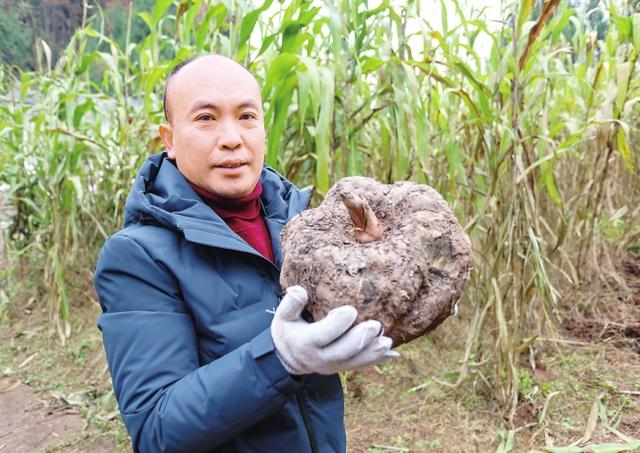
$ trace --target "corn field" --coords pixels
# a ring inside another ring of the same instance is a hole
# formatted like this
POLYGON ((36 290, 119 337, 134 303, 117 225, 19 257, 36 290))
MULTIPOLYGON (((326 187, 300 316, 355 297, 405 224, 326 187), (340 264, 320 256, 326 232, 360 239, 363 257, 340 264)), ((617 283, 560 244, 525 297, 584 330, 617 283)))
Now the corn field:
MULTIPOLYGON (((617 280, 612 257, 640 244, 640 156, 638 150, 640 16, 627 1, 600 2, 608 27, 600 38, 587 20, 592 13, 564 0, 504 2, 500 22, 487 22, 484 12, 459 1, 296 0, 253 2, 238 0, 158 0, 153 10, 139 14, 149 32, 144 41, 120 44, 109 36, 99 9, 86 4, 86 20, 54 66, 48 44, 38 42, 39 70, 31 73, 0 66, 0 184, 8 184, 17 213, 4 241, 20 269, 28 268, 38 283, 37 296, 50 307, 52 323, 62 339, 69 337, 74 304, 93 297, 89 285, 98 248, 122 223, 123 206, 135 172, 148 155, 162 150, 156 127, 162 120, 162 90, 165 77, 178 61, 207 52, 227 55, 246 65, 262 85, 268 143, 266 161, 301 186, 314 185, 320 198, 337 179, 349 175, 369 175, 386 182, 408 179, 433 186, 445 196, 473 242, 473 271, 461 307, 472 319, 457 385, 464 379, 481 379, 506 408, 515 408, 519 359, 537 338, 553 335, 560 309, 573 289, 589 279, 617 280)), ((3 277, 19 281, 21 270, 3 277)))

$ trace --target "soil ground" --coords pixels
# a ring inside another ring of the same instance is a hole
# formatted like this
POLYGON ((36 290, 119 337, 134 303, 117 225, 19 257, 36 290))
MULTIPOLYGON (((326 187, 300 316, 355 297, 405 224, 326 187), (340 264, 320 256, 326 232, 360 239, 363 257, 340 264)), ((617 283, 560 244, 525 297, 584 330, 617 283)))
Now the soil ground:
MULTIPOLYGON (((487 387, 489 372, 483 364, 472 368, 470 376, 458 388, 445 385, 457 380, 469 323, 469 307, 461 306, 462 316, 448 320, 432 334, 400 347, 401 358, 362 373, 348 373, 343 376, 349 452, 492 452, 502 448, 501 452, 552 451, 552 447, 618 444, 616 448, 606 451, 640 451, 640 255, 629 255, 620 265, 620 274, 626 281, 626 289, 602 279, 574 294, 556 337, 538 338, 524 357, 519 375, 519 403, 512 422, 491 397, 487 387)), ((85 294, 84 303, 74 305, 72 315, 72 337, 62 346, 55 331, 47 331, 48 311, 35 294, 28 300, 15 302, 8 313, 0 314, 0 453, 41 451, 48 452, 104 452, 131 451, 130 443, 118 414, 102 349, 100 333, 94 325, 99 309, 95 299, 86 300, 86 294, 90 294, 90 280, 83 278, 75 301, 85 294)))
POLYGON ((115 442, 111 439, 99 436, 93 436, 86 432, 87 422, 77 411, 58 404, 54 400, 40 397, 27 386, 23 385, 20 380, 0 379, 0 450, 8 452, 24 452, 35 451, 44 449, 50 451, 57 449, 65 449, 65 451, 84 451, 96 453, 109 453, 116 449, 115 442))

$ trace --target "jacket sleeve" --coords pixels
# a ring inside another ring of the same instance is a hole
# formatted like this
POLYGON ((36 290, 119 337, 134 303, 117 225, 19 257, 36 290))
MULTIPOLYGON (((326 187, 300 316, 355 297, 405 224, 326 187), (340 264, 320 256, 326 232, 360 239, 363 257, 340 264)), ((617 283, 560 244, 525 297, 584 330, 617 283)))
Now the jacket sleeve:
POLYGON ((95 285, 103 312, 97 324, 101 331, 114 389, 123 419, 131 438, 135 451, 146 452, 211 451, 282 406, 299 385, 286 371, 276 357, 269 328, 244 345, 204 366, 199 366, 197 340, 194 324, 183 303, 177 281, 160 263, 156 261, 134 240, 120 234, 109 239, 101 251, 95 275, 95 285))

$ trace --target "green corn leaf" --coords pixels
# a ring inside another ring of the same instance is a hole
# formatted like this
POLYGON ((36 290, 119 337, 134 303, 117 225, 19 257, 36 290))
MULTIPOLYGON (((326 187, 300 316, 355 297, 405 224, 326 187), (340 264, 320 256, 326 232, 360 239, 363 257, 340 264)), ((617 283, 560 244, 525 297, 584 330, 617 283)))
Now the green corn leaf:
POLYGON ((199 24, 195 35, 195 39, 197 48, 203 48, 204 46, 205 40, 212 31, 220 27, 219 22, 223 21, 227 14, 228 10, 224 3, 217 3, 216 5, 208 9, 207 13, 204 18, 199 24), (215 21, 215 25, 212 25, 215 21))
POLYGON ((291 53, 295 53, 299 50, 297 45, 297 40, 299 33, 305 26, 305 24, 299 21, 292 21, 287 24, 282 33, 282 41, 281 52, 283 53, 287 52, 291 53))
POLYGON ((630 77, 632 68, 631 62, 625 61, 616 65, 616 81, 617 85, 616 102, 616 106, 619 112, 622 110, 625 102, 628 90, 630 77))
POLYGON ((302 9, 304 8, 303 4, 303 0, 292 0, 288 7, 286 9, 282 21, 283 24, 287 22, 292 20, 294 15, 302 9))
POLYGON ((560 37, 570 23, 570 19, 575 16, 575 8, 566 7, 561 9, 560 13, 561 15, 553 27, 551 34, 551 42, 555 43, 558 42, 560 37))
POLYGON ((472 72, 468 65, 458 58, 456 58, 452 66, 462 73, 477 90, 486 95, 490 93, 487 87, 477 79, 477 78, 472 72))
POLYGON ((33 85, 33 80, 30 73, 26 72, 21 74, 20 88, 20 92, 19 99, 22 104, 25 101, 28 91, 33 85))
POLYGON ((637 52, 640 52, 640 13, 635 13, 631 15, 632 33, 632 38, 633 44, 637 52))
POLYGON ((266 0, 261 7, 252 11, 248 13, 243 17, 242 22, 240 28, 240 35, 237 48, 240 49, 246 44, 250 37, 261 14, 269 8, 273 2, 273 0, 266 0))
POLYGON ((627 42, 630 38, 632 33, 632 25, 631 18, 620 15, 615 9, 615 4, 611 4, 610 11, 611 14, 614 19, 619 35, 619 39, 623 42, 627 42))
POLYGON ((258 53, 258 57, 259 56, 266 52, 268 48, 272 45, 276 38, 277 34, 272 34, 263 39, 261 48, 260 49, 258 53))
POLYGON ((442 31, 443 35, 447 35, 449 30, 448 26, 447 5, 444 0, 441 0, 441 21, 442 31))
POLYGON ((329 177, 331 165, 330 144, 330 140, 332 135, 331 124, 333 117, 333 109, 334 89, 332 73, 325 68, 321 68, 319 72, 321 77, 322 90, 319 113, 316 128, 315 140, 316 148, 316 184, 317 190, 321 193, 326 194, 330 184, 329 177))
POLYGON ((172 4, 174 0, 156 0, 151 15, 152 22, 154 27, 157 25, 166 13, 169 8, 172 4))
POLYGON ((317 74, 315 70, 315 66, 309 66, 303 71, 299 70, 297 74, 298 80, 298 105, 299 129, 302 130, 305 125, 306 114, 310 101, 314 99, 316 92, 315 86, 318 80, 317 74))
POLYGON ((299 15, 298 21, 303 24, 308 26, 311 22, 316 16, 321 9, 321 7, 314 7, 305 11, 301 11, 299 15))
POLYGON ((521 36, 522 28, 523 24, 530 18, 533 7, 533 0, 520 0, 520 4, 517 27, 517 36, 519 37, 521 36))
POLYGON ((151 15, 147 12, 139 12, 138 15, 148 27, 151 33, 155 33, 155 24, 153 19, 151 15))
POLYGON ((273 94, 273 100, 269 116, 273 118, 269 132, 267 143, 267 156, 266 163, 280 169, 277 159, 280 146, 280 142, 288 116, 288 110, 293 98, 293 92, 297 82, 297 78, 295 73, 290 73, 284 79, 280 79, 278 85, 273 94))
POLYGON ((557 189, 553 172, 553 162, 543 162, 540 169, 545 188, 549 196, 556 205, 561 205, 562 201, 557 189))
MULTIPOLYGON (((190 0, 183 2, 187 7, 185 18, 185 22, 187 27, 191 24, 195 23, 198 15, 200 12, 200 8, 203 0, 190 0)), ((210 12, 208 10, 207 14, 210 12)))
POLYGON ((368 74, 375 71, 386 63, 382 58, 365 56, 360 59, 360 63, 363 74, 368 74))
POLYGON ((91 26, 87 27, 82 31, 88 36, 97 38, 101 38, 104 36, 103 35, 91 27, 89 27, 91 26))
POLYGON ((622 127, 617 128, 616 138, 617 150, 619 151, 628 169, 631 173, 635 173, 635 168, 631 148, 628 141, 627 135, 622 127))
POLYGON ((298 55, 288 53, 284 53, 279 55, 271 61, 267 72, 266 79, 262 92, 263 98, 267 99, 273 88, 276 85, 287 79, 294 70, 296 66, 300 63, 300 59, 298 55))
POLYGON ((78 204, 82 204, 84 197, 84 192, 83 188, 82 183, 78 175, 74 175, 67 178, 67 180, 71 183, 70 189, 71 188, 75 194, 75 197, 78 204))

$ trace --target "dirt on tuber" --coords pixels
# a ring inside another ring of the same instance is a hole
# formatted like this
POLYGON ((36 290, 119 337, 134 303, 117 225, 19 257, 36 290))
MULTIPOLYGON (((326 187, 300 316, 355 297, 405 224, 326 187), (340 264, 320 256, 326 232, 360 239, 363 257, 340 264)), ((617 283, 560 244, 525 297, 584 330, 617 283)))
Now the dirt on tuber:
POLYGON ((319 207, 304 211, 289 222, 282 233, 283 262, 280 282, 283 287, 301 285, 309 292, 310 303, 307 308, 313 319, 321 319, 333 308, 346 304, 355 306, 359 313, 358 321, 377 319, 384 325, 385 334, 394 340, 394 346, 410 341, 434 329, 452 313, 469 275, 471 250, 470 241, 440 194, 428 186, 405 181, 387 185, 365 177, 350 177, 339 180, 331 189, 319 207))

